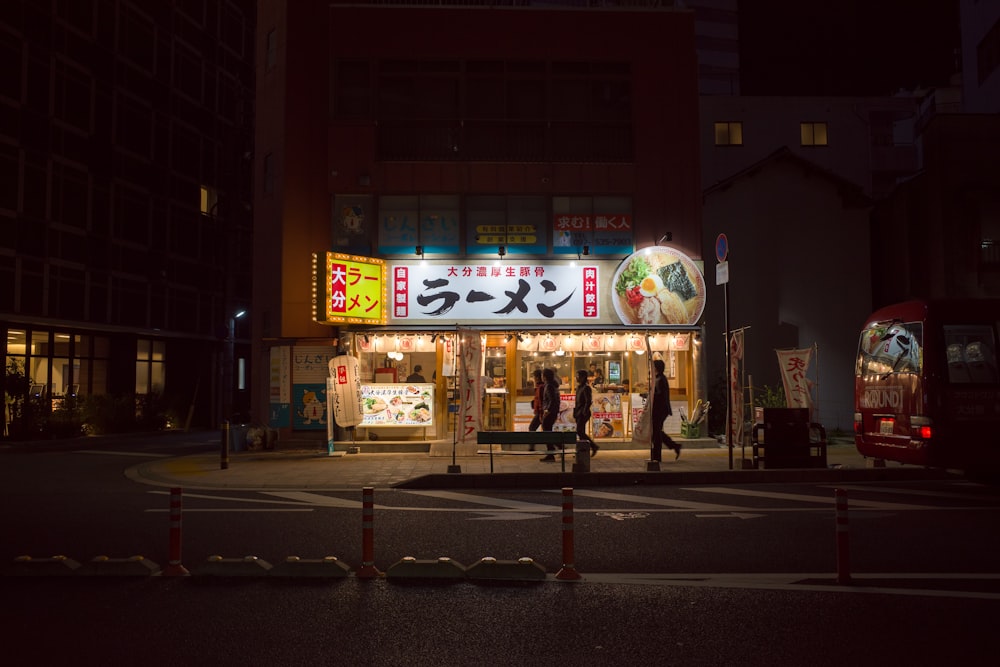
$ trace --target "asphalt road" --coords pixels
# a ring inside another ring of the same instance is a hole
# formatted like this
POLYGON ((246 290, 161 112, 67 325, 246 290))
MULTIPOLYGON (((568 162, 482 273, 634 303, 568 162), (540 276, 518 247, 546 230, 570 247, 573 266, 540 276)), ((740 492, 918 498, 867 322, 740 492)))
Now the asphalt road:
MULTIPOLYGON (((833 488, 823 484, 704 485, 575 490, 575 558, 582 582, 556 581, 551 575, 562 563, 561 497, 558 490, 485 490, 477 492, 379 491, 375 497, 374 538, 376 564, 385 571, 405 555, 428 560, 445 554, 467 565, 486 555, 508 560, 530 555, 551 574, 543 582, 428 583, 387 578, 300 579, 223 577, 1 577, 0 645, 15 664, 144 665, 212 664, 227 665, 521 665, 581 664, 774 665, 995 664, 992 630, 1000 608, 1000 537, 995 530, 1000 490, 959 480, 857 484, 849 488, 852 585, 837 585, 833 488)), ((120 558, 135 554, 166 564, 169 523, 167 490, 126 479, 122 471, 156 447, 112 453, 67 452, 7 453, 1 457, 0 562, 8 575, 15 556, 65 554, 84 563, 98 553, 120 558)), ((276 564, 291 554, 311 559, 334 554, 356 569, 362 559, 360 495, 353 492, 216 491, 184 494, 183 562, 194 572, 212 554, 236 557, 252 554, 276 564)))

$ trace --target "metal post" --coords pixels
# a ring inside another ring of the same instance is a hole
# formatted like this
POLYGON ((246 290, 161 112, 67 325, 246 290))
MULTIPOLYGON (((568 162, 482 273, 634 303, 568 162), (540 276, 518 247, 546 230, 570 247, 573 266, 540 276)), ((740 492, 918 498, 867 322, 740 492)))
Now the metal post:
POLYGON ((730 338, 731 334, 729 326, 729 315, 728 280, 724 285, 724 301, 725 321, 724 326, 725 332, 726 360, 727 390, 727 431, 728 459, 729 469, 732 470, 734 466, 733 461, 733 438, 732 425, 733 407, 732 403, 733 395, 733 390, 731 366, 731 345, 730 338))
POLYGON ((220 469, 228 469, 229 465, 229 452, 230 430, 230 424, 228 419, 223 421, 221 430, 222 434, 220 453, 220 469))

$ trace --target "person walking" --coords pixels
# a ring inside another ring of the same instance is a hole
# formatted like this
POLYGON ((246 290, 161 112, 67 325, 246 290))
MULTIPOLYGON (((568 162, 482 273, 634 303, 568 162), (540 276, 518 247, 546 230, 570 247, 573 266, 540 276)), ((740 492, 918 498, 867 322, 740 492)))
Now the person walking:
POLYGON ((590 420, 592 414, 591 410, 592 402, 592 389, 588 382, 588 370, 580 369, 577 373, 577 389, 573 414, 576 424, 576 432, 579 440, 584 440, 590 442, 591 457, 595 457, 600 447, 586 432, 587 424, 590 420))
MULTIPOLYGON (((542 403, 543 415, 542 413, 541 430, 552 432, 554 424, 558 417, 561 400, 559 390, 559 383, 552 368, 545 368, 542 372, 544 383, 542 403)), ((548 454, 542 458, 541 461, 555 461, 553 454, 548 454)), ((559 445, 560 449, 565 446, 559 445)))
MULTIPOLYGON (((545 384, 542 374, 542 370, 536 368, 532 373, 534 384, 534 396, 531 403, 533 411, 533 417, 529 425, 529 431, 533 432, 538 430, 542 423, 543 409, 543 397, 545 384)), ((533 443, 529 445, 529 451, 534 452, 536 447, 533 443)))
POLYGON ((669 399, 669 383, 664 373, 665 365, 663 359, 657 359, 653 361, 655 373, 652 403, 652 429, 651 460, 661 462, 662 448, 665 439, 669 448, 675 450, 675 460, 680 457, 681 446, 663 432, 663 425, 667 417, 673 415, 669 399))

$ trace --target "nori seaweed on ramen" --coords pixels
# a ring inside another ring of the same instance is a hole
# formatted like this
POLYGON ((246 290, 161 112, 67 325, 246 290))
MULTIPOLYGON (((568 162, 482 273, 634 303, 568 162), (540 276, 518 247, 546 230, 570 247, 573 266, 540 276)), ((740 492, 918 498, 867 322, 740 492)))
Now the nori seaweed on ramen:
POLYGON ((659 268, 658 272, 663 283, 666 288, 679 296, 682 301, 686 301, 697 296, 697 291, 681 262, 675 262, 659 268))

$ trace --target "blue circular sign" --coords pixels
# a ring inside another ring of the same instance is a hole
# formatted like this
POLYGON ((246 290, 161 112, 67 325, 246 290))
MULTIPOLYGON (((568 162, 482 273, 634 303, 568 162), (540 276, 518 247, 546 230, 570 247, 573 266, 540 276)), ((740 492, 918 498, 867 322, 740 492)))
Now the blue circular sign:
POLYGON ((718 261, 721 262, 725 261, 728 255, 728 241, 725 234, 719 234, 715 243, 716 255, 718 261))

